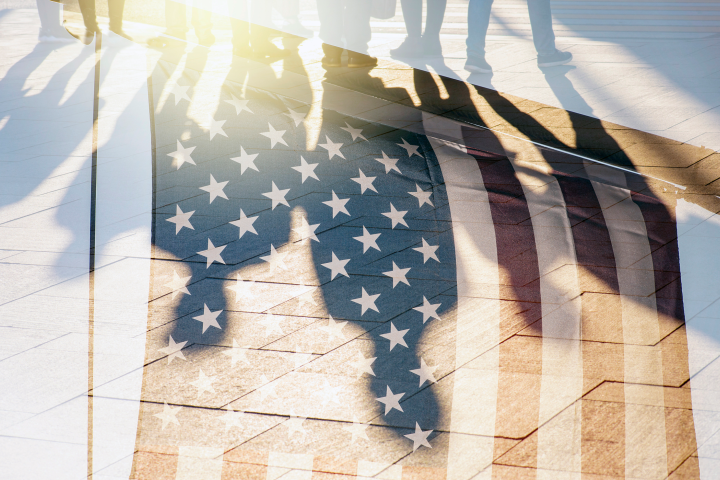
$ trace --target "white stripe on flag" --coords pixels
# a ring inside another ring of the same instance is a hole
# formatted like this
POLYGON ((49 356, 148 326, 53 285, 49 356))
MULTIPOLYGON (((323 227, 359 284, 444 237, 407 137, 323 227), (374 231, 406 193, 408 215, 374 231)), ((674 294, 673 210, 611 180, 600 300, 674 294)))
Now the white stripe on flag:
MULTIPOLYGON (((591 181, 603 213, 613 247, 621 301, 624 351, 625 437, 625 473, 628 478, 663 478, 667 476, 667 454, 664 401, 663 382, 661 347, 655 345, 660 339, 660 333, 655 295, 654 267, 644 219, 639 207, 631 199, 629 190, 598 182, 591 181)), ((586 171, 593 177, 611 181, 616 184, 625 185, 625 178, 622 172, 596 165, 586 165, 586 171)))
POLYGON ((581 464, 581 404, 583 373, 581 342, 581 301, 574 241, 562 192, 556 179, 528 164, 515 165, 518 180, 522 184, 533 226, 538 258, 542 307, 542 372, 540 396, 537 462, 538 480, 579 479, 581 464))
POLYGON ((176 476, 176 480, 220 480, 222 476, 223 457, 224 449, 215 447, 179 446, 179 452, 176 476))
POLYGON ((456 368, 454 376, 448 460, 448 480, 463 480, 471 478, 491 478, 496 414, 499 359, 499 278, 497 248, 488 196, 478 164, 463 147, 432 137, 434 131, 458 140, 462 138, 460 124, 423 113, 424 127, 441 168, 447 191, 452 220, 456 260, 457 284, 456 368))

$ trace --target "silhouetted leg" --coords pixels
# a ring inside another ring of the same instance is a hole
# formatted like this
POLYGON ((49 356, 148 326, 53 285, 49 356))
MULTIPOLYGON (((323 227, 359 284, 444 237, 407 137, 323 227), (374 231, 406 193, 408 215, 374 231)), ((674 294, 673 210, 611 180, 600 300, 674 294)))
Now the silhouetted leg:
POLYGON ((527 0, 534 45, 538 55, 549 55, 556 52, 555 41, 555 37, 552 26, 552 20, 550 2, 549 0, 527 0))
POLYGON ((95 0, 79 0, 79 5, 83 19, 85 27, 88 32, 95 32, 99 31, 99 26, 98 26, 96 17, 95 0))
POLYGON ((346 48, 350 51, 363 54, 367 54, 368 48, 368 44, 371 38, 370 18, 371 8, 371 2, 350 0, 337 3, 344 3, 345 7, 344 16, 344 26, 346 41, 346 48))
POLYGON ((192 8, 192 13, 191 22, 198 40, 201 45, 208 46, 214 44, 215 38, 211 31, 212 27, 211 18, 211 12, 194 6, 192 8))
POLYGON ((110 30, 117 33, 121 33, 123 30, 122 26, 123 24, 123 14, 124 10, 125 0, 108 0, 109 18, 109 26, 110 30))
POLYGON ((447 0, 427 0, 427 10, 425 30, 423 36, 432 39, 438 39, 443 22, 446 8, 447 0))
POLYGON ((493 0, 470 0, 468 12, 468 37, 466 41, 468 58, 474 57, 479 58, 484 58, 486 37, 489 25, 490 14, 493 0))
POLYGON ((419 39, 422 33, 422 0, 401 0, 402 13, 407 32, 408 37, 419 39))

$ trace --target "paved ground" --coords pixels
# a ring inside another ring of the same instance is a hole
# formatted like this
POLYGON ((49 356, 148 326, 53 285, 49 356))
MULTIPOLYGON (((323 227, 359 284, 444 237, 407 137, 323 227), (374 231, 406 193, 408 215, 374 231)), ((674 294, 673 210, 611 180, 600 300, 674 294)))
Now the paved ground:
POLYGON ((719 220, 714 181, 719 176, 714 152, 594 120, 386 62, 373 71, 322 70, 318 41, 284 40, 292 55, 282 61, 264 63, 232 56, 227 46, 210 50, 190 44, 155 53, 105 35, 102 50, 75 44, 54 48, 34 43, 35 16, 18 10, 3 17, 4 61, 0 92, 2 195, 0 244, 2 344, 0 410, 1 467, 14 478, 166 478, 175 479, 284 478, 716 478, 719 467, 717 288, 719 220), (655 148, 674 151, 673 155, 647 155, 655 148))

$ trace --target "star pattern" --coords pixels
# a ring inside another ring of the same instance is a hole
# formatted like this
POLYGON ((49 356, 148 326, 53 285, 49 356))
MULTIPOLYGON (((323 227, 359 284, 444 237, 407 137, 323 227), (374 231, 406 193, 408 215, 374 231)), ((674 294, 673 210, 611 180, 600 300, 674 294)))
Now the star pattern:
POLYGON ((314 179, 319 181, 319 179, 314 171, 314 170, 318 165, 317 163, 313 164, 308 164, 305 159, 301 155, 300 160, 302 165, 293 167, 291 168, 301 173, 302 177, 301 183, 304 183, 306 179, 310 178, 314 178, 314 179))
POLYGON ((167 355, 168 363, 169 365, 175 358, 187 360, 181 351, 188 342, 187 341, 181 342, 176 343, 170 334, 168 346, 157 350, 167 355))
POLYGON ((269 131, 260 133, 262 135, 270 139, 271 143, 271 149, 275 147, 279 143, 287 146, 287 144, 283 138, 283 136, 286 130, 276 130, 269 122, 268 124, 269 131))
POLYGON ((210 205, 217 197, 228 199, 223 189, 228 183, 228 181, 222 182, 217 182, 212 174, 210 176, 210 184, 206 186, 200 187, 200 189, 210 193, 210 197, 209 201, 210 205))
POLYGON ((436 252, 439 247, 430 245, 427 242, 423 237, 422 240, 422 247, 413 248, 413 250, 417 251, 423 254, 423 263, 425 263, 431 258, 439 262, 440 262, 435 252, 436 252))
POLYGON ((362 293, 360 298, 353 299, 351 300, 361 306, 361 316, 369 309, 374 311, 379 312, 374 302, 379 298, 380 294, 368 295, 364 287, 362 289, 362 293))
POLYGON ((360 185, 361 189, 361 194, 365 194, 365 191, 369 189, 377 193, 377 189, 373 186, 373 182, 377 177, 369 177, 365 176, 361 169, 357 169, 359 170, 359 176, 351 179, 360 185))
POLYGON ((245 173, 248 168, 259 172, 258 168, 254 163, 259 154, 248 154, 241 145, 240 149, 241 153, 240 157, 232 157, 231 160, 236 162, 240 164, 241 168, 241 175, 245 173))
POLYGON ((193 317, 193 319, 203 323, 202 331, 203 335, 210 326, 220 329, 222 329, 218 323, 217 318, 223 310, 220 310, 213 312, 208 308, 207 304, 204 304, 204 310, 203 314, 199 316, 193 317))
POLYGON ((179 294, 183 293, 189 295, 190 293, 186 286, 192 276, 180 277, 174 269, 173 271, 173 279, 169 282, 163 285, 171 289, 173 300, 179 294))
MULTIPOLYGON (((408 336, 410 329, 396 329, 395 320, 401 325, 403 320, 396 318, 400 312, 395 307, 411 300, 404 308, 422 313, 423 324, 432 319, 440 319, 437 312, 441 304, 431 304, 422 293, 422 283, 414 278, 424 278, 427 271, 419 270, 430 258, 438 262, 438 245, 431 245, 414 230, 410 230, 405 218, 409 212, 396 209, 395 203, 404 208, 413 209, 417 199, 420 211, 408 218, 431 218, 424 215, 434 208, 433 181, 427 179, 421 168, 434 168, 408 159, 417 156, 424 159, 423 140, 405 132, 406 139, 399 135, 389 140, 386 133, 377 137, 376 129, 366 127, 372 142, 368 141, 361 128, 355 128, 345 121, 345 128, 338 125, 312 134, 309 121, 303 129, 308 114, 297 110, 306 110, 309 106, 288 101, 288 97, 277 95, 247 85, 242 87, 243 100, 232 94, 220 100, 234 107, 236 116, 232 116, 227 106, 218 110, 218 115, 225 115, 228 120, 220 120, 209 114, 209 123, 200 124, 209 135, 197 137, 197 146, 183 146, 180 139, 186 139, 189 130, 185 130, 176 142, 176 150, 169 154, 177 171, 185 164, 196 165, 192 155, 199 159, 200 167, 172 175, 186 175, 182 180, 186 183, 190 172, 199 172, 195 177, 202 176, 201 182, 209 181, 208 185, 182 183, 209 193, 208 198, 201 194, 202 202, 184 199, 163 203, 176 204, 175 216, 164 215, 165 220, 175 225, 176 242, 182 239, 189 243, 203 241, 187 230, 206 232, 202 237, 208 239, 207 249, 196 253, 205 258, 206 270, 214 263, 227 264, 224 268, 216 266, 209 278, 198 277, 194 270, 193 295, 173 304, 189 306, 191 301, 197 302, 194 314, 186 316, 202 324, 203 335, 212 327, 231 334, 232 348, 225 340, 213 347, 222 360, 211 367, 219 374, 221 367, 237 377, 251 371, 255 375, 248 386, 242 380, 226 382, 227 374, 208 375, 198 366, 195 348, 185 349, 188 345, 202 345, 208 343, 208 335, 203 342, 196 325, 194 338, 191 330, 172 330, 174 337, 165 331, 165 337, 156 352, 168 360, 163 365, 173 364, 172 369, 191 367, 193 373, 182 376, 190 387, 190 395, 205 402, 212 397, 217 401, 230 389, 235 388, 244 395, 254 389, 257 393, 249 397, 255 404, 252 415, 226 406, 224 411, 213 415, 211 423, 217 423, 217 431, 223 423, 225 432, 234 431, 232 436, 243 435, 256 415, 256 407, 265 406, 270 398, 276 398, 272 408, 289 405, 289 399, 298 394, 297 387, 312 387, 302 393, 303 399, 336 412, 349 411, 354 422, 337 425, 337 432, 351 445, 364 441, 369 443, 368 424, 357 420, 371 418, 370 412, 354 411, 359 403, 350 388, 367 388, 377 368, 381 378, 386 379, 389 372, 397 372, 396 380, 402 379, 404 386, 417 375, 420 389, 436 382, 435 373, 439 365, 429 366, 418 353, 416 342, 422 332, 413 326, 414 335, 408 336), (318 368, 327 368, 323 355, 337 348, 337 352, 347 351, 349 345, 349 354, 340 353, 338 365, 329 365, 356 377, 348 383, 342 383, 342 375, 312 373, 321 377, 296 387, 281 377, 285 375, 304 375, 318 368), (254 152, 263 147, 261 170, 256 164, 260 153, 249 153, 238 144, 231 150, 236 156, 202 151, 218 136, 233 137, 239 126, 244 133, 254 129, 255 140, 250 134, 239 139, 254 152), (341 318, 343 305, 352 308, 353 315, 357 315, 356 305, 360 305, 360 318, 372 311, 368 319, 386 323, 377 332, 360 335, 358 326, 351 320, 336 320, 330 312, 341 318), (306 134, 323 140, 316 152, 305 151, 300 147, 306 134), (216 247, 208 237, 223 238, 227 231, 234 232, 230 225, 238 229, 238 239, 216 247), (224 293, 225 302, 235 302, 236 308, 219 304, 208 290, 213 284, 224 293), (320 223, 311 224, 308 219, 317 219, 317 215, 329 215, 326 207, 331 208, 333 221, 328 225, 328 217, 320 223), (400 166, 412 167, 412 173, 405 176, 406 183, 397 182, 397 175, 403 175, 400 166), (207 171, 222 161, 232 167, 229 174, 222 170, 207 171), (269 115, 265 103, 268 98, 281 105, 269 115), (386 176, 394 172, 395 177, 381 177, 376 161, 382 164, 386 176), (272 362, 279 360, 285 373, 278 373, 272 362), (184 205, 192 205, 196 210, 184 212, 179 205, 182 201, 184 205), (398 152, 397 147, 403 148, 405 153, 390 157, 386 152, 398 152), (217 392, 213 385, 223 380, 223 392, 217 392), (370 250, 380 251, 381 232, 383 253, 373 257, 370 250), (381 294, 384 298, 382 313, 376 304, 381 294), (420 257, 413 253, 405 253, 411 249, 423 255, 423 265, 419 262, 420 257), (230 184, 233 196, 229 199, 224 190, 230 184), (310 323, 299 327, 299 320, 313 318, 310 323), (349 199, 353 196, 352 216, 347 207, 349 199), (400 283, 411 286, 408 276, 413 271, 411 288, 400 287, 400 283), (221 325, 218 318, 225 310, 229 310, 221 325), (278 124, 288 130, 277 130, 268 119, 278 124), (278 152, 270 152, 279 145, 289 147, 278 152), (347 265, 353 260, 352 275, 347 272, 347 265), (308 270, 315 276, 312 281, 305 278, 308 270), (291 197, 292 208, 287 197, 291 188, 294 193, 291 197), (309 254, 310 270, 303 263, 307 257, 309 254), (257 91, 260 99, 247 99, 257 91), (387 230, 388 222, 378 213, 390 220, 391 230, 387 230), (354 240, 362 244, 362 257, 358 247, 354 240), (400 224, 407 229, 393 232, 400 224), (213 203, 219 197, 230 201, 213 203), (213 311, 208 307, 208 303, 220 309, 213 311), (229 181, 217 182, 216 173, 221 178, 229 181), (214 222, 221 215, 226 215, 221 222, 214 222), (329 136, 342 140, 347 143, 333 141, 329 136), (362 227, 362 235, 357 236, 358 227, 362 227), (346 245, 354 245, 351 252, 347 250, 346 245), (281 205, 293 210, 276 209, 281 205), (181 343, 174 340, 179 336, 183 336, 181 343), (269 140, 270 151, 265 142, 264 137, 269 140), (398 241, 406 242, 398 249, 398 241), (261 131, 267 121, 267 131, 261 131), (239 208, 239 218, 233 219, 239 208), (257 172, 242 176, 250 170, 257 172), (305 157, 309 159, 319 163, 309 163, 305 157), (345 133, 339 133, 335 128, 342 129, 345 133), (253 116, 241 115, 244 111, 253 116), (209 154, 213 157, 196 157, 209 154), (329 156, 323 161, 325 151, 329 156), (354 294, 347 294, 351 287, 354 294), (356 168, 358 176, 352 176, 356 168), (224 210, 234 213, 219 213, 224 210), (324 272, 329 272, 330 281, 324 272), (373 341, 373 346, 364 346, 373 341), (361 287, 358 297, 357 286, 361 287), (331 196, 326 193, 330 188, 331 196), (199 311, 200 302, 203 308, 199 311)), ((375 398, 384 408, 384 414, 405 415, 403 425, 410 425, 417 419, 415 432, 404 436, 413 442, 413 452, 421 446, 432 448, 428 440, 433 430, 422 431, 418 422, 429 422, 425 417, 413 418, 414 412, 408 407, 408 412, 403 411, 400 400, 416 393, 414 382, 410 391, 394 393, 391 389, 392 380, 387 380, 385 396, 375 398)), ((308 422, 307 417, 296 415, 294 410, 286 411, 278 410, 277 414, 291 442, 306 441, 310 428, 318 419, 308 422)), ((178 295, 191 295, 188 286, 192 276, 181 277, 174 269, 172 279, 165 285, 174 300, 178 295)), ((163 422, 159 431, 172 424, 181 425, 176 417, 181 408, 174 408, 164 403, 163 412, 154 415, 163 422)), ((173 92, 176 106, 183 99, 191 101, 187 93, 191 87, 174 85, 173 92)), ((190 257, 187 252, 170 251, 179 260, 190 257)), ((415 318, 416 313, 410 313, 410 321, 415 318)), ((398 439, 405 432, 397 431, 398 439)), ((191 269, 178 270, 189 273, 191 269)), ((189 320, 181 318, 180 322, 189 320)))
POLYGON ((238 99, 234 94, 231 94, 232 100, 224 100, 224 102, 229 104, 235 107, 236 111, 236 115, 239 115, 242 111, 246 111, 252 114, 254 112, 247 107, 249 100, 238 99))
POLYGON ((400 174, 402 173, 398 167, 397 168, 397 163, 399 159, 393 158, 388 157, 386 153, 383 150, 382 154, 382 158, 375 158, 375 160, 383 164, 385 168, 385 172, 386 174, 393 170, 398 172, 400 174))
POLYGON ((318 147, 319 146, 327 150, 329 155, 329 159, 332 160, 334 156, 338 156, 344 159, 346 159, 340 150, 343 144, 341 143, 333 143, 326 134, 326 143, 322 144, 318 143, 318 147))
POLYGON ((270 192, 262 193, 262 195, 272 200, 272 211, 280 204, 282 204, 289 207, 289 203, 287 201, 285 197, 290 189, 286 189, 282 190, 278 189, 274 181, 272 183, 272 189, 270 192))
POLYGON ((194 161, 191 156, 196 147, 189 147, 185 148, 178 139, 177 141, 176 151, 168 154, 168 156, 173 157, 173 163, 176 164, 177 170, 185 163, 196 165, 194 161))
POLYGON ((240 216, 239 220, 228 222, 231 224, 239 228, 239 238, 242 238, 245 233, 249 232, 257 235, 257 232, 254 227, 254 222, 257 220, 258 216, 252 217, 247 217, 241 207, 240 212, 240 216))
POLYGON ((194 228, 190 222, 190 218, 196 211, 183 212, 178 204, 176 206, 176 215, 167 219, 167 221, 176 224, 176 235, 180 232, 183 227, 188 228, 194 231, 194 228))
POLYGON ((332 208, 333 212, 333 219, 339 213, 343 213, 347 215, 350 215, 348 211, 345 206, 349 199, 341 199, 337 196, 334 191, 331 191, 332 195, 332 200, 323 202, 326 205, 332 208))
POLYGON ((433 203, 431 202, 430 197, 433 193, 432 191, 424 192, 416 183, 416 192, 407 192, 411 195, 417 198, 419 203, 419 207, 421 207, 427 203, 432 207, 433 203))
POLYGON ((224 246, 215 247, 211 240, 208 237, 208 245, 207 249, 196 253, 200 255, 206 257, 207 269, 214 262, 225 263, 221 256, 222 251, 227 247, 224 246))
POLYGON ((331 270, 331 281, 339 274, 344 276, 349 277, 346 271, 345 266, 350 260, 349 259, 343 260, 338 259, 334 252, 332 252, 332 258, 331 262, 321 264, 322 266, 331 270))

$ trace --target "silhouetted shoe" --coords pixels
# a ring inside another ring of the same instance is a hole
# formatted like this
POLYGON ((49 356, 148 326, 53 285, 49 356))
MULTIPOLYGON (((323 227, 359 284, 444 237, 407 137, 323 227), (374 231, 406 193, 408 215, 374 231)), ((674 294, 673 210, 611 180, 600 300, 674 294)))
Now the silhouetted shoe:
POLYGON ((215 42, 216 38, 212 32, 208 31, 198 34, 198 43, 203 46, 208 47, 212 46, 215 42))
POLYGON ((483 57, 468 57, 464 69, 467 71, 475 73, 491 73, 493 68, 489 65, 483 57))
POLYGON ((130 41, 133 41, 132 37, 125 32, 124 30, 120 29, 110 29, 110 31, 117 35, 126 39, 130 41))
POLYGON ((330 54, 326 53, 322 59, 322 66, 326 68, 330 68, 339 67, 342 65, 341 60, 341 53, 336 54, 332 53, 330 54))
POLYGON ((555 53, 548 55, 538 55, 537 59, 537 63, 538 67, 549 67, 563 65, 569 63, 573 58, 571 52, 556 51, 555 53))
POLYGON ((59 26, 58 25, 57 29, 45 29, 41 28, 39 32, 38 38, 39 42, 44 43, 74 43, 76 40, 71 36, 68 33, 63 27, 59 26))
POLYGON ((422 49, 425 57, 436 58, 443 56, 442 51, 442 46, 439 37, 426 37, 422 36, 422 49))
POLYGON ((415 58, 423 56, 424 52, 422 37, 406 37, 402 44, 396 48, 390 50, 390 56, 394 58, 415 58))
POLYGON ((348 67, 355 68, 368 67, 372 67, 376 66, 378 62, 377 58, 364 54, 353 52, 350 53, 348 60, 348 67))

